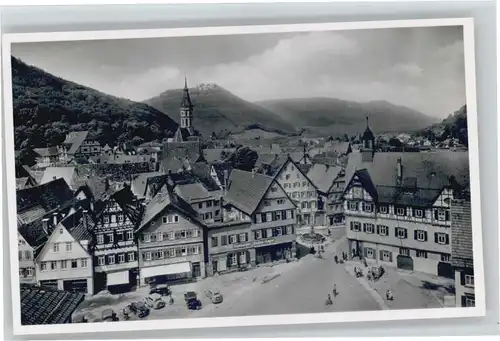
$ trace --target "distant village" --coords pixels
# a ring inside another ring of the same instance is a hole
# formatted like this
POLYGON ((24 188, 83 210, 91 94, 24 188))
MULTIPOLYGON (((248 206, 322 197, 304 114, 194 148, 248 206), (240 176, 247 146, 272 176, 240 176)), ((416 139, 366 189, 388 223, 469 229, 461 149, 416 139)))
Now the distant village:
POLYGON ((456 306, 474 306, 474 300, 468 157, 467 147, 452 139, 436 142, 409 133, 375 135, 367 119, 365 130, 353 138, 305 138, 291 137, 284 141, 260 139, 236 140, 200 136, 195 130, 196 112, 186 83, 180 105, 179 128, 167 141, 102 146, 88 131, 69 132, 62 144, 55 147, 32 146, 37 156, 35 166, 16 164, 18 252, 23 324, 67 323, 71 321, 71 313, 82 300, 101 291, 118 292, 154 283, 173 283, 191 281, 235 271, 249 270, 270 263, 296 261, 302 257, 298 231, 304 228, 314 234, 315 228, 344 229, 349 243, 349 258, 357 258, 399 268, 455 279, 456 306))

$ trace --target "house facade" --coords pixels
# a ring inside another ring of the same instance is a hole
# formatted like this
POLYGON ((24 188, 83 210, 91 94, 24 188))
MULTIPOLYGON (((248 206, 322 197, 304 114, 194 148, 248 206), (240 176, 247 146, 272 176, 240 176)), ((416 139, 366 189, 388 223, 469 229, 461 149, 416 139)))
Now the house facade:
POLYGON ((29 284, 36 284, 35 269, 35 248, 29 244, 23 236, 18 231, 18 249, 19 271, 20 283, 29 284))
POLYGON ((375 152, 372 135, 364 133, 371 140, 363 142, 363 147, 360 152, 350 154, 347 172, 348 183, 343 196, 347 235, 352 257, 361 257, 370 262, 447 277, 453 276, 453 270, 451 266, 451 233, 450 206, 456 187, 467 183, 468 171, 468 154, 443 152, 429 153, 381 153, 375 152))
POLYGON ((135 230, 142 211, 140 205, 136 200, 128 185, 112 194, 104 201, 103 209, 97 214, 97 219, 94 231, 95 244, 94 251, 95 275, 96 291, 107 289, 114 290, 133 286, 137 284, 138 276, 137 244, 134 235, 135 230))
POLYGON ((344 206, 342 196, 346 185, 345 180, 345 170, 341 169, 336 177, 333 182, 327 193, 327 198, 325 204, 325 225, 335 227, 344 226, 345 222, 344 210, 344 206))
MULTIPOLYGON (((295 258, 296 252, 296 207, 285 191, 275 179, 266 175, 238 170, 233 170, 229 182, 228 192, 224 200, 223 223, 235 222, 242 223, 251 223, 249 228, 246 232, 242 232, 243 227, 238 227, 238 233, 234 232, 234 228, 223 228, 219 233, 224 233, 218 237, 217 245, 223 245, 226 240, 230 244, 242 244, 237 246, 243 252, 237 258, 238 266, 242 264, 253 266, 275 261, 295 258), (238 259, 246 257, 245 264, 238 259)), ((234 265, 234 257, 228 264, 234 265)), ((214 243, 211 238, 209 243, 214 243)))
POLYGON ((204 227, 197 219, 195 211, 181 198, 176 195, 171 187, 165 185, 147 205, 142 220, 137 230, 140 276, 140 284, 145 285, 152 282, 159 283, 172 283, 189 281, 206 276, 205 266, 204 235, 204 227))
POLYGON ((72 131, 67 134, 65 139, 62 144, 58 147, 59 151, 59 158, 61 162, 68 162, 76 158, 87 158, 94 155, 99 155, 101 152, 101 147, 99 142, 89 137, 89 131, 72 131))
POLYGON ((455 295, 457 307, 471 307, 475 306, 474 273, 473 255, 472 234, 471 207, 470 199, 461 199, 452 200, 451 204, 452 242, 452 263, 455 273, 455 295))
POLYGON ((221 190, 209 191, 201 182, 194 182, 194 183, 179 185, 175 186, 175 191, 177 195, 190 204, 197 213, 200 220, 204 222, 204 224, 212 224, 215 222, 219 222, 222 220, 221 203, 221 190))
POLYGON ((317 212, 322 210, 321 200, 318 195, 317 189, 314 184, 300 168, 291 158, 288 158, 282 167, 276 175, 276 180, 292 200, 297 208, 296 214, 296 218, 299 225, 304 225, 308 226, 323 222, 316 222, 317 212))
POLYGON ((36 258, 36 279, 39 286, 54 289, 72 292, 79 292, 91 295, 94 294, 93 277, 93 265, 91 253, 91 244, 92 242, 91 231, 93 223, 92 218, 88 211, 79 210, 67 216, 57 223, 51 233, 47 241, 36 258))

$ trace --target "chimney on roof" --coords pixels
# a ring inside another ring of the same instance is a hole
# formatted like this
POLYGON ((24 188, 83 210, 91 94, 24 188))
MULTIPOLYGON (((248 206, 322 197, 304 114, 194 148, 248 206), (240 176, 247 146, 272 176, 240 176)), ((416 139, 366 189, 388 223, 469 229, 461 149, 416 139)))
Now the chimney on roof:
POLYGON ((87 216, 88 212, 87 210, 83 210, 82 218, 83 222, 83 227, 84 225, 85 230, 89 231, 88 226, 87 216))
POLYGON ((58 214, 59 213, 55 212, 53 214, 53 223, 54 227, 57 226, 58 222, 58 214))
POLYGON ((46 218, 42 219, 42 228, 44 232, 48 235, 49 234, 49 230, 48 226, 49 222, 49 218, 46 218))
POLYGON ((403 168, 402 161, 401 157, 398 157, 397 162, 397 181, 400 186, 402 184, 403 174, 403 168))

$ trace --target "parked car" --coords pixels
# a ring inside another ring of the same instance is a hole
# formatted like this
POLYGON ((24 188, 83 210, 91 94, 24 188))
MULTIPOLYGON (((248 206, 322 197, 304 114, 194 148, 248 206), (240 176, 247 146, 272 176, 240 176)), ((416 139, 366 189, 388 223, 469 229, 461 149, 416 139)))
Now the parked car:
POLYGON ((195 292, 191 291, 184 293, 184 295, 185 301, 188 308, 188 309, 193 310, 197 310, 201 309, 202 305, 200 300, 197 298, 197 294, 195 292))
POLYGON ((130 310, 140 318, 142 318, 148 316, 150 311, 144 302, 134 302, 129 305, 130 310))
POLYGON ((212 303, 217 304, 222 303, 223 301, 223 297, 217 289, 214 289, 210 290, 206 290, 205 293, 206 297, 208 297, 211 301, 212 303))
POLYGON ((161 295, 157 293, 153 293, 145 298, 145 301, 146 305, 153 309, 160 309, 166 306, 165 302, 163 300, 161 295))
POLYGON ((171 294, 171 292, 170 288, 168 284, 158 284, 152 283, 150 286, 150 292, 148 293, 152 294, 157 293, 163 296, 167 296, 171 294))
POLYGON ((119 320, 115 312, 111 309, 106 309, 102 311, 101 316, 101 320, 104 322, 110 322, 117 321, 119 320))
POLYGON ((122 311, 123 318, 124 320, 128 320, 132 314, 132 309, 131 311, 130 305, 128 305, 124 307, 122 311))
POLYGON ((86 315, 79 315, 75 316, 72 320, 72 323, 88 323, 88 321, 86 317, 84 316, 86 315))

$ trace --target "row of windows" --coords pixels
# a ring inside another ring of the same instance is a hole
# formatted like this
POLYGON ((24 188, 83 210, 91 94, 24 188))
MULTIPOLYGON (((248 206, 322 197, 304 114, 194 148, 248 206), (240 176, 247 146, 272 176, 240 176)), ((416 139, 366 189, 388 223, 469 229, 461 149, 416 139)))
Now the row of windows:
POLYGON ((294 199, 301 199, 308 198, 312 198, 317 196, 317 194, 315 191, 299 192, 295 192, 295 191, 291 193, 291 197, 294 199))
POLYGON ((272 228, 255 230, 253 231, 254 235, 254 239, 256 240, 268 238, 277 237, 284 235, 290 235, 294 234, 294 226, 292 225, 286 225, 288 226, 283 226, 272 228))
MULTIPOLYGON (((389 262, 393 262, 393 253, 388 250, 379 250, 379 260, 389 262)), ((376 259, 376 251, 374 248, 366 247, 364 249, 364 257, 371 259, 376 259)), ((427 251, 416 250, 416 258, 423 258, 425 259, 429 257, 427 251)), ((404 248, 400 248, 399 253, 400 255, 410 257, 410 249, 404 248)), ((450 261, 450 254, 441 254, 441 261, 446 262, 450 261)))
POLYGON ((131 262, 135 261, 135 252, 129 252, 127 253, 123 253, 104 255, 97 256, 97 263, 99 266, 119 264, 127 262, 131 262))
POLYGON ((262 223, 276 221, 282 220, 293 219, 294 218, 294 214, 293 210, 282 210, 280 211, 276 211, 264 213, 257 213, 255 216, 255 223, 262 223))
POLYGON ((72 269, 83 268, 87 268, 88 266, 88 259, 84 258, 83 259, 63 260, 59 261, 55 261, 41 262, 40 265, 40 271, 44 272, 49 270, 52 271, 72 269))
MULTIPOLYGON (((205 207, 208 208, 213 207, 211 206, 218 207, 219 205, 219 201, 217 200, 210 200, 205 202, 205 207)), ((201 202, 197 204, 199 209, 203 209, 203 202, 201 202)))
MULTIPOLYGON (((206 220, 213 219, 214 217, 214 213, 212 212, 208 212, 206 213, 202 213, 201 216, 202 220, 206 220)), ((219 216, 220 214, 220 210, 216 210, 215 212, 215 216, 219 216)))
POLYGON ((179 240, 199 237, 199 229, 189 229, 187 230, 171 231, 167 232, 163 232, 143 233, 141 236, 141 241, 145 243, 172 240, 179 240))
MULTIPOLYGON (((224 235, 220 236, 220 245, 222 246, 241 243, 248 241, 248 233, 240 233, 238 234, 228 235, 224 235)), ((211 239, 211 243, 212 247, 217 247, 219 244, 219 236, 213 236, 211 239)))
MULTIPOLYGON (((421 258, 428 258, 428 255, 426 251, 418 250, 416 250, 416 257, 421 258)), ((399 252, 400 255, 409 257, 410 255, 410 249, 406 248, 401 248, 400 247, 399 252)), ((450 258, 451 258, 449 254, 441 254, 441 261, 444 262, 450 262, 450 258)))
POLYGON ((56 242, 58 243, 53 243, 53 252, 57 253, 60 252, 61 248, 61 244, 63 244, 65 245, 64 248, 66 252, 71 252, 72 250, 72 242, 68 242, 60 243, 56 242))
POLYGON ((143 261, 148 261, 164 259, 169 258, 174 258, 200 254, 200 249, 199 245, 189 245, 191 246, 186 246, 169 248, 151 251, 142 252, 142 257, 143 261))
POLYGON ((34 275, 34 268, 29 267, 27 268, 20 268, 19 271, 19 276, 22 277, 33 277, 34 275))
POLYGON ((97 244, 111 244, 115 242, 130 241, 134 239, 133 231, 129 230, 130 231, 124 231, 114 232, 103 234, 97 234, 96 236, 97 240, 97 244), (116 236, 116 241, 115 239, 116 236))
MULTIPOLYGON (((373 213, 377 208, 377 212, 383 214, 388 214, 390 211, 389 206, 385 205, 381 205, 376 208, 373 203, 368 202, 348 201, 348 209, 351 211, 360 211, 368 213, 373 213)), ((397 216, 407 216, 407 209, 411 209, 410 216, 417 218, 424 218, 427 210, 407 207, 399 207, 395 206, 394 211, 397 216)), ((449 211, 444 209, 434 209, 434 219, 441 221, 449 221, 450 219, 449 211)))
MULTIPOLYGON (((350 224, 350 229, 355 232, 360 232, 362 231, 369 234, 373 234, 375 233, 382 236, 389 236, 389 227, 385 225, 375 225, 371 223, 363 223, 351 221, 350 224)), ((447 245, 450 243, 449 239, 449 235, 446 233, 440 233, 436 232, 434 235, 434 242, 438 244, 447 245)), ((419 229, 413 231, 414 233, 413 239, 419 241, 424 242, 428 242, 428 232, 424 230, 417 230, 419 229)), ((400 227, 394 227, 394 234, 396 238, 403 239, 408 239, 408 229, 400 227)))
MULTIPOLYGON (((285 189, 292 188, 301 188, 299 187, 307 188, 309 185, 310 184, 306 181, 301 181, 303 182, 297 181, 293 183, 284 183, 283 186, 285 189)), ((287 180, 289 180, 289 178, 284 179, 287 180)), ((289 174, 288 175, 289 177, 289 174)))
POLYGON ((120 213, 121 214, 117 214, 103 215, 103 222, 104 224, 117 223, 122 223, 125 221, 125 217, 124 214, 120 213))
MULTIPOLYGON (((273 200, 264 200, 264 206, 271 206, 273 204, 273 200)), ((277 199, 275 204, 280 205, 286 204, 285 203, 285 199, 277 199)))
POLYGON ((27 250, 23 251, 19 250, 21 251, 18 251, 18 255, 19 261, 26 260, 31 261, 33 259, 33 255, 31 250, 27 250))
POLYGON ((303 209, 315 209, 317 207, 317 203, 316 201, 312 201, 310 202, 304 202, 300 203, 300 207, 303 209))
POLYGON ((228 265, 231 266, 235 266, 245 264, 247 263, 247 255, 246 251, 242 251, 242 252, 228 254, 228 265))

